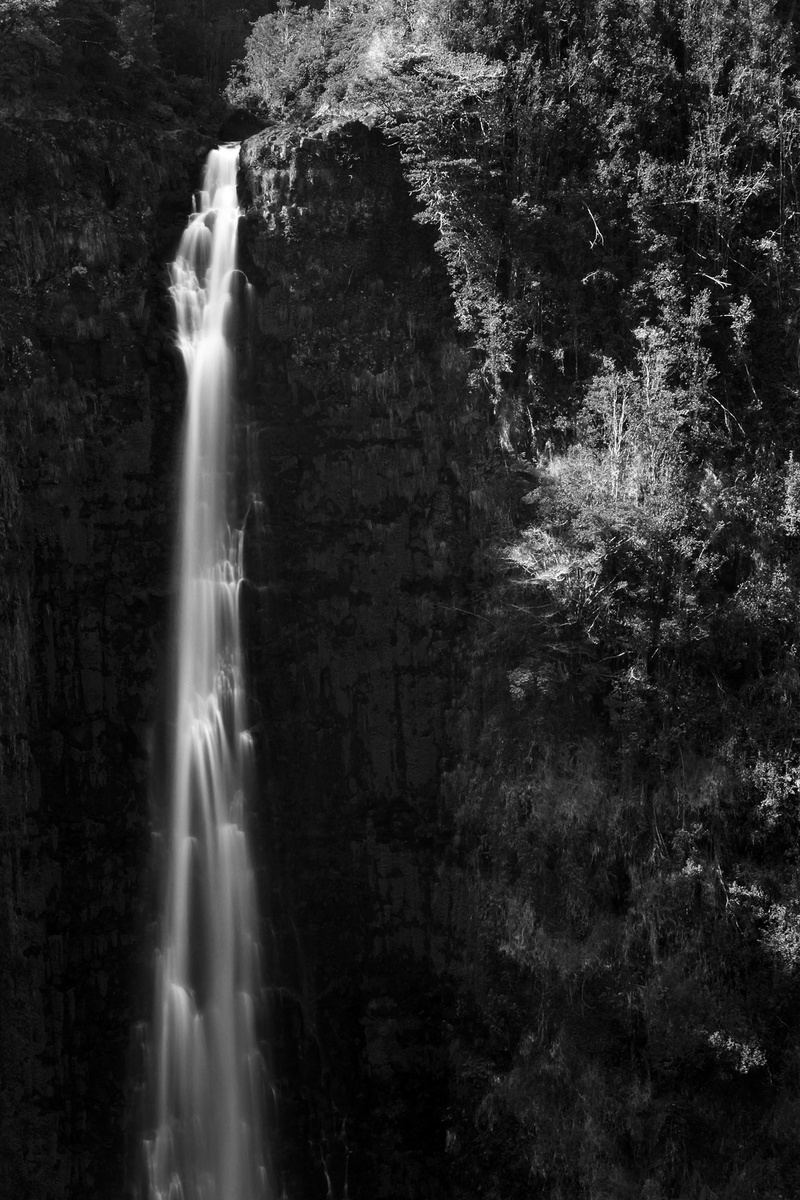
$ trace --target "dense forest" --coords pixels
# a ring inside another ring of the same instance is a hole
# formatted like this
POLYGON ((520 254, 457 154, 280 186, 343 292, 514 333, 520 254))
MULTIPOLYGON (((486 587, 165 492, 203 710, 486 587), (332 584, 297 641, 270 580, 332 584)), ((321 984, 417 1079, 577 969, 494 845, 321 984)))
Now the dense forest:
POLYGON ((462 1192, 493 1196, 788 1197, 798 1192, 800 894, 798 890, 800 466, 795 459, 800 415, 800 176, 800 84, 794 7, 757 0, 459 0, 423 3, 329 4, 317 12, 287 3, 255 23, 227 95, 269 121, 314 127, 355 115, 398 142, 421 220, 435 226, 462 335, 451 353, 470 357, 469 385, 495 413, 491 445, 479 449, 466 488, 480 543, 473 564, 474 620, 461 648, 462 691, 445 785, 454 829, 446 860, 468 880, 476 931, 455 987, 450 1046, 449 1145, 462 1192))
MULTIPOLYGON (((454 667, 456 683, 442 772, 438 869, 466 896, 468 933, 445 974, 442 1134, 454 1196, 564 1200, 787 1200, 800 1194, 800 332, 800 10, 782 0, 328 0, 315 9, 280 0, 276 8, 85 0, 0 0, 0 96, 14 119, 62 109, 206 131, 236 109, 241 128, 266 128, 277 139, 317 138, 358 121, 398 152, 419 225, 431 228, 449 286, 455 333, 437 351, 441 376, 462 386, 465 427, 478 404, 486 417, 466 468, 453 462, 471 539, 454 667)), ((22 262, 0 299, 0 382, 23 391, 38 371, 22 262)), ((27 454, 38 427, 21 430, 11 408, 2 417, 6 458, 27 454)), ((0 477, 4 538, 19 509, 15 475, 0 477)), ((16 642, 2 644, 11 692, 26 685, 16 642)), ((0 196, 22 186, 22 159, 7 153, 0 196)), ((2 600, 21 627, 25 609, 10 573, 2 600)), ((439 344, 408 315, 409 343, 439 344)), ((370 368, 388 379, 389 354, 370 368)), ((333 364, 344 351, 335 340, 325 350, 333 364)))

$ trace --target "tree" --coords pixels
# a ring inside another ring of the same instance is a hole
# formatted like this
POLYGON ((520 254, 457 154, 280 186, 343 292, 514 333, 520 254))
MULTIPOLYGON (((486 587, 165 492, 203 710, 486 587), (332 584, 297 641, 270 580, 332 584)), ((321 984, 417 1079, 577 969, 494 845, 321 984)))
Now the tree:
POLYGON ((61 59, 57 39, 57 0, 0 0, 0 41, 4 47, 0 60, 0 92, 20 93, 25 89, 27 80, 34 76, 44 67, 55 67, 61 59))

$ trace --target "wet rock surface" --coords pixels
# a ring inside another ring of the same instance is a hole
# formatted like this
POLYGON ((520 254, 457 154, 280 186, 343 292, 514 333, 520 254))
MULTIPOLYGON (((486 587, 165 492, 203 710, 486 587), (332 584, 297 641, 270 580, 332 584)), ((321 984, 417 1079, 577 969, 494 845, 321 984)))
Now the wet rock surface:
POLYGON ((356 1195, 438 1197, 447 1189, 444 1127, 449 938, 440 880, 442 851, 450 832, 438 796, 454 687, 453 646, 461 627, 473 547, 470 514, 471 457, 482 443, 482 422, 465 382, 469 363, 456 342, 447 286, 430 231, 416 223, 396 148, 358 124, 313 139, 281 141, 271 130, 245 143, 242 156, 247 212, 241 232, 241 264, 257 293, 254 365, 243 402, 242 442, 253 498, 247 526, 247 572, 253 590, 246 639, 261 735, 262 783, 255 820, 270 929, 267 949, 278 1095, 278 1172, 292 1195, 342 1194, 347 1181, 356 1195))
MULTIPOLYGON (((310 139, 269 129, 244 143, 241 267, 255 288, 254 308, 241 287, 236 471, 248 577, 242 604, 260 777, 251 818, 262 903, 268 1000, 264 1031, 276 1099, 273 1116, 276 1182, 289 1195, 441 1196, 445 1191, 446 1029, 452 961, 449 886, 440 871, 449 830, 438 796, 454 687, 453 643, 462 626, 473 544, 471 494, 486 433, 465 382, 470 363, 457 344, 447 283, 429 231, 415 222, 396 147, 355 124, 310 139)), ((175 350, 166 274, 208 146, 198 134, 139 129, 112 120, 1 121, 4 294, 0 306, 0 370, 5 395, 0 460, 0 800, 2 811, 0 1194, 54 1199, 122 1196, 138 1152, 136 1023, 147 1016, 154 902, 153 830, 157 828, 163 719, 158 701, 169 677, 168 622, 182 376, 175 350)))
POLYGON ((143 907, 150 840, 148 757, 165 636, 172 526, 173 460, 182 381, 174 352, 165 271, 205 149, 200 138, 138 128, 116 121, 56 119, 0 122, 3 295, 0 305, 0 369, 3 391, 0 516, 3 532, 0 631, 2 733, 0 737, 1 853, 4 915, 0 923, 2 1066, 0 1085, 0 1194, 37 1197, 122 1195, 129 1046, 133 1021, 143 1013, 142 982, 148 943, 143 907))

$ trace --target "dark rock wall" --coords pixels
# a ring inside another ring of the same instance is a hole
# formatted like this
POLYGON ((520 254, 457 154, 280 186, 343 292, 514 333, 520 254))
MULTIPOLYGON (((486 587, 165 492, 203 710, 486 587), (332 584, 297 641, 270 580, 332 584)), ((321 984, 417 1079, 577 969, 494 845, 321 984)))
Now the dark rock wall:
MULTIPOLYGON (((243 151, 242 265, 258 294, 251 338, 241 337, 237 474, 246 538, 245 634, 260 762, 252 822, 263 907, 276 1181, 292 1198, 445 1195, 446 1026, 454 951, 442 918, 449 901, 439 866, 449 830, 438 799, 453 692, 453 645, 464 619, 484 429, 465 382, 470 362, 456 344, 447 285, 428 230, 416 223, 396 150, 359 125, 312 140, 260 134, 243 151)), ((165 680, 176 452, 184 380, 175 354, 166 274, 207 149, 197 135, 88 120, 0 120, 0 261, 5 285, 0 300, 0 554, 0 1118, 0 1196, 83 1200, 122 1197, 140 1135, 130 1125, 138 1069, 135 1024, 146 1016, 153 916, 151 843, 158 810, 159 699, 165 680)))
POLYGON ((0 926, 0 1195, 11 1197, 121 1196, 128 1050, 133 1020, 142 1014, 142 981, 147 943, 142 909, 150 840, 147 730, 152 727, 169 583, 174 447, 182 384, 172 343, 165 265, 171 256, 205 152, 195 134, 166 133, 90 119, 0 122, 3 296, 0 305, 0 373, 3 390, 0 457, 0 521, 3 555, 0 588, 0 802, 0 862, 3 909, 0 926))
POLYGON ((255 832, 270 930, 267 951, 278 1106, 277 1173, 291 1196, 351 1195, 437 1197, 446 1191, 445 1145, 447 976, 451 951, 444 926, 439 868, 449 832, 439 799, 454 685, 454 643, 463 620, 472 548, 470 495, 485 432, 466 383, 469 362, 457 345, 447 284, 428 229, 416 223, 396 148, 357 124, 302 142, 266 133, 245 143, 243 159, 248 218, 242 223, 241 263, 258 293, 254 375, 244 390, 243 442, 254 501, 247 526, 249 664, 262 732, 263 766, 255 832))

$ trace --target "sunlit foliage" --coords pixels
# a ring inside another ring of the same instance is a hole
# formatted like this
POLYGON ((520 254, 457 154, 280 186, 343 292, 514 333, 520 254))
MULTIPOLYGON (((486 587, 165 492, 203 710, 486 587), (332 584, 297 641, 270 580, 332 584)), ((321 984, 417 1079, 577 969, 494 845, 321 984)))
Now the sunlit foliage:
POLYGON ((272 120, 365 119, 397 142, 423 220, 436 230, 476 392, 494 415, 497 450, 476 462, 469 492, 479 554, 480 619, 462 657, 464 682, 446 791, 454 828, 447 869, 470 898, 469 967, 456 983, 450 1043, 452 1100, 448 1140, 461 1193, 500 1196, 789 1198, 800 1189, 795 1117, 800 1109, 800 1048, 794 1018, 800 985, 798 839, 800 676, 800 402, 798 292, 800 288, 800 76, 794 7, 760 0, 452 0, 363 7, 332 2, 315 14, 289 4, 256 25, 230 94, 272 120))

